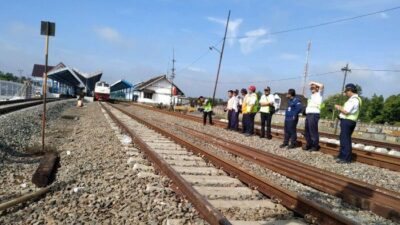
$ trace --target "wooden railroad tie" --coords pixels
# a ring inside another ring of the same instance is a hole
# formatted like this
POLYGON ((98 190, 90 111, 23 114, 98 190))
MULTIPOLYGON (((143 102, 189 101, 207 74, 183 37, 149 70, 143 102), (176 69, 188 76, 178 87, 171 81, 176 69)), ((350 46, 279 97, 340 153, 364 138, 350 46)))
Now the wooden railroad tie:
POLYGON ((59 166, 59 161, 60 159, 57 153, 46 153, 41 160, 39 166, 33 175, 32 179, 32 183, 33 183, 38 187, 45 187, 52 183, 55 179, 55 176, 57 172, 57 170, 59 166))

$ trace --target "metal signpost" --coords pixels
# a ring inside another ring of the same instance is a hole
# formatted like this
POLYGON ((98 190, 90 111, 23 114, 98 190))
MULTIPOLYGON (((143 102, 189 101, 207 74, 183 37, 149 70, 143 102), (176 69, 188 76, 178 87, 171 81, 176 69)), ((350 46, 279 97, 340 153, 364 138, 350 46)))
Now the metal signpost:
POLYGON ((46 21, 41 21, 41 35, 47 36, 45 38, 45 70, 43 76, 43 84, 42 88, 43 98, 43 104, 42 125, 42 151, 44 151, 45 145, 45 136, 46 116, 46 103, 47 87, 47 83, 48 63, 48 55, 49 37, 51 36, 55 36, 55 23, 46 21))

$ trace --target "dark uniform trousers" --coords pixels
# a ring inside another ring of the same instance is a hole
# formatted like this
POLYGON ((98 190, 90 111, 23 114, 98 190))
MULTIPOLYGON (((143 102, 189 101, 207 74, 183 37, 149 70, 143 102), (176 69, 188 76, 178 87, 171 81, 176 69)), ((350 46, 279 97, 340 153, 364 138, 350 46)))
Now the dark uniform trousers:
POLYGON ((293 119, 285 119, 284 128, 284 133, 285 133, 283 145, 284 144, 286 145, 289 144, 289 140, 292 145, 296 145, 297 143, 297 131, 296 129, 298 121, 298 117, 297 117, 293 119))
POLYGON ((209 123, 212 124, 213 124, 212 121, 212 111, 208 112, 203 111, 203 124, 206 125, 206 120, 208 116, 209 119, 209 123))
POLYGON ((340 129, 341 127, 340 136, 340 152, 338 156, 338 158, 343 160, 347 162, 350 162, 352 158, 352 141, 351 137, 354 130, 356 126, 356 122, 351 120, 345 119, 340 119, 340 129))
POLYGON ((242 133, 245 133, 247 131, 248 127, 249 114, 247 112, 246 114, 242 114, 242 133))
POLYGON ((252 135, 254 134, 254 121, 256 113, 248 113, 247 120, 246 119, 247 123, 245 133, 252 135))
POLYGON ((307 142, 307 146, 308 148, 312 148, 319 149, 319 137, 318 126, 318 122, 320 118, 320 114, 318 113, 309 113, 306 115, 305 126, 305 138, 307 142))
POLYGON ((227 116, 228 122, 227 129, 231 129, 232 127, 232 115, 234 112, 234 110, 228 110, 227 116))
POLYGON ((271 134, 271 126, 272 114, 268 113, 260 112, 261 118, 261 132, 260 137, 265 137, 265 129, 266 131, 266 136, 268 137, 272 137, 271 134))
POLYGON ((232 109, 231 118, 231 124, 230 129, 234 130, 238 130, 238 122, 239 122, 238 118, 239 116, 239 112, 237 112, 233 110, 232 109))

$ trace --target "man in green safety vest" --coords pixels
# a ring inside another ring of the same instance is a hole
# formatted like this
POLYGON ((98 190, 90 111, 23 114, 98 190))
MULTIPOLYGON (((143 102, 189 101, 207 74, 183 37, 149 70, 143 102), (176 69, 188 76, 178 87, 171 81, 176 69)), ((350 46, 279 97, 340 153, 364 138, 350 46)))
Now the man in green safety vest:
POLYGON ((209 124, 212 125, 213 125, 212 118, 212 101, 210 99, 206 99, 202 96, 200 96, 199 99, 200 110, 203 112, 203 125, 206 125, 207 116, 209 119, 209 124))
POLYGON ((340 113, 339 117, 340 119, 340 152, 337 158, 337 163, 350 163, 352 158, 352 141, 351 137, 354 130, 356 126, 356 123, 359 117, 362 101, 358 94, 357 88, 354 84, 350 83, 345 86, 345 90, 344 94, 349 98, 343 106, 339 105, 335 105, 335 107, 340 113))

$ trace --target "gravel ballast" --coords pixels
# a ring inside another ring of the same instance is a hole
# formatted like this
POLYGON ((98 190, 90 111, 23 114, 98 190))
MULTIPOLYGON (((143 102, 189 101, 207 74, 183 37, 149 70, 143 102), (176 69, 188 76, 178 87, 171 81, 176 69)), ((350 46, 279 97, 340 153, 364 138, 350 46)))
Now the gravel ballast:
MULTIPOLYGON (((71 108, 63 112, 62 116, 49 125, 47 138, 50 144, 60 153, 61 163, 55 182, 50 193, 38 200, 12 208, 0 213, 0 224, 156 224, 163 224, 168 219, 182 219, 189 224, 204 224, 191 204, 180 198, 168 187, 170 181, 166 178, 154 176, 140 177, 134 170, 126 149, 134 149, 134 146, 121 143, 125 141, 124 135, 116 135, 97 103, 91 103, 83 108, 71 108), (148 187, 158 187, 149 189, 148 187)), ((2 202, 24 193, 37 190, 30 181, 31 176, 38 165, 37 161, 28 164, 20 162, 19 167, 24 168, 18 172, 9 166, 2 170, 1 196, 2 202)), ((10 166, 16 163, 9 162, 10 166)))
MULTIPOLYGON (((289 189, 305 197, 321 203, 325 207, 332 209, 362 224, 394 224, 392 222, 367 211, 360 210, 345 203, 341 199, 321 192, 301 184, 269 170, 242 159, 239 157, 235 157, 217 148, 202 141, 195 140, 180 130, 174 130, 171 124, 177 124, 188 127, 220 137, 237 141, 250 146, 262 149, 266 151, 305 163, 321 168, 330 168, 330 171, 345 175, 339 167, 343 167, 342 165, 338 166, 334 165, 332 157, 319 153, 311 153, 305 152, 298 148, 294 150, 287 150, 278 148, 280 141, 268 141, 260 139, 256 136, 248 138, 238 133, 231 132, 212 126, 204 126, 198 123, 151 111, 138 107, 127 108, 138 116, 154 121, 161 127, 168 129, 181 136, 185 137, 193 143, 214 151, 221 156, 228 158, 239 163, 246 168, 250 169, 261 176, 266 177, 272 181, 289 189)), ((367 181, 365 175, 376 180, 375 181, 367 180, 371 183, 397 190, 398 183, 392 182, 399 179, 399 174, 395 172, 358 163, 354 163, 346 166, 348 170, 352 171, 352 175, 346 174, 350 177, 367 181), (368 168, 374 171, 372 172, 366 169, 368 168), (381 179, 393 179, 386 181, 381 179), (376 179, 379 179, 378 183, 376 179)))

